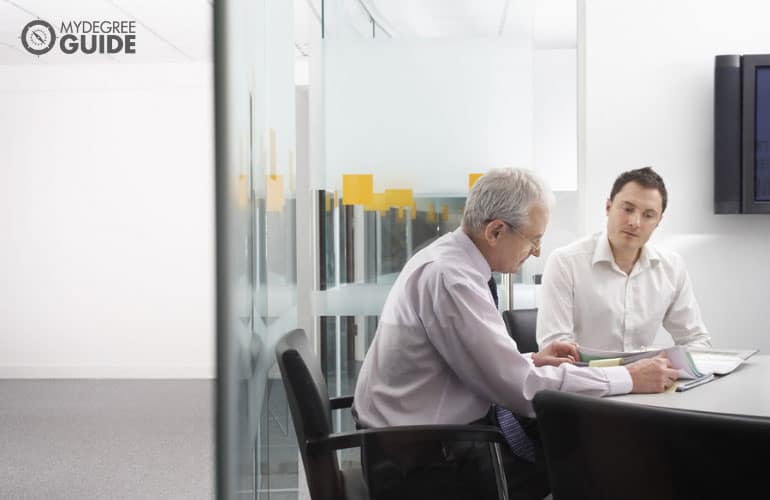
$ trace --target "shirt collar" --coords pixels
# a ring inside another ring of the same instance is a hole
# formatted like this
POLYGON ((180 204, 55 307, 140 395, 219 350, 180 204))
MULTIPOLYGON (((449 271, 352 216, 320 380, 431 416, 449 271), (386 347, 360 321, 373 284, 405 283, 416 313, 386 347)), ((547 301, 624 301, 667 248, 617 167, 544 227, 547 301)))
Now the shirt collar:
POLYGON ((592 266, 599 262, 603 262, 614 263, 614 258, 609 243, 606 231, 598 234, 592 261, 592 266))
MULTIPOLYGON (((592 261, 592 266, 599 262, 607 262, 616 265, 609 242, 606 231, 597 235, 598 239, 595 248, 592 261)), ((650 267, 660 261, 660 256, 657 250, 646 244, 641 249, 640 257, 634 267, 635 271, 650 267)))
POLYGON ((492 272, 489 264, 471 238, 463 231, 462 227, 458 227, 452 234, 452 236, 458 244, 469 256, 472 267, 484 276, 491 277, 492 272))

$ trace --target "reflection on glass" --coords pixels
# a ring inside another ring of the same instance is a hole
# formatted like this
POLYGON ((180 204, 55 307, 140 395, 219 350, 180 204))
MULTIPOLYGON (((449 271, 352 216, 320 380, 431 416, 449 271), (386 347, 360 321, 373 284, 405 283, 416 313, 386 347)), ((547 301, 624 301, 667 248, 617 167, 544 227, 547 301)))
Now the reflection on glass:
MULTIPOLYGON (((322 369, 327 378, 329 393, 336 396, 352 394, 362 361, 376 331, 378 316, 390 287, 408 259, 417 251, 437 238, 460 226, 465 197, 413 197, 408 207, 378 206, 373 211, 358 205, 345 205, 344 199, 336 198, 332 193, 322 191, 318 193, 319 207, 319 253, 322 265, 320 289, 323 300, 319 300, 320 334, 320 357, 322 369)), ((337 430, 349 430, 354 428, 350 415, 342 413, 333 417, 337 430)), ((345 460, 357 461, 356 451, 342 453, 345 460)))
MULTIPOLYGON (((366 352, 371 344, 377 325, 377 316, 321 316, 321 364, 326 378, 329 394, 333 396, 348 395, 353 393, 358 375, 366 352)), ((355 429, 355 424, 349 411, 337 411, 332 414, 335 432, 355 429)), ((343 466, 360 465, 360 455, 358 449, 348 449, 341 452, 340 459, 343 466)))

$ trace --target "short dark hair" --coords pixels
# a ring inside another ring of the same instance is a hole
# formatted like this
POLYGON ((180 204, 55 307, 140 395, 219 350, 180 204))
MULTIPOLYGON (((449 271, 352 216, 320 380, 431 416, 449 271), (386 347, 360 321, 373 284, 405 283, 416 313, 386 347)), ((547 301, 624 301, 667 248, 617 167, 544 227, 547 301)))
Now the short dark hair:
POLYGON ((667 205, 667 191, 662 177, 653 170, 651 166, 641 168, 624 172, 616 179, 613 185, 610 196, 610 200, 613 201, 616 194, 629 182, 635 182, 645 188, 650 189, 657 189, 661 195, 662 199, 662 212, 665 212, 667 205))

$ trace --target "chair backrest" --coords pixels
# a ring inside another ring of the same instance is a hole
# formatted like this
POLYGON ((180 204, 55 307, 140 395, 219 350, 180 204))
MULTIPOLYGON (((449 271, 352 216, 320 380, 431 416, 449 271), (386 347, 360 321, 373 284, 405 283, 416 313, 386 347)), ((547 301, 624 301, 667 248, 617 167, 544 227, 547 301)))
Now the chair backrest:
POLYGON ((711 499, 764 497, 767 493, 766 473, 770 463, 770 419, 670 409, 550 391, 537 393, 533 401, 546 458, 554 500, 585 499, 711 499))
POLYGON ((508 310, 503 312, 502 315, 510 336, 516 341, 519 351, 523 353, 530 352, 537 352, 538 348, 536 336, 537 309, 520 309, 518 310, 508 310))
POLYGON ((328 391, 322 371, 305 332, 301 329, 294 329, 278 342, 276 349, 276 355, 284 384, 304 466, 311 498, 343 498, 345 494, 336 452, 308 455, 307 444, 309 439, 324 438, 333 432, 328 391))

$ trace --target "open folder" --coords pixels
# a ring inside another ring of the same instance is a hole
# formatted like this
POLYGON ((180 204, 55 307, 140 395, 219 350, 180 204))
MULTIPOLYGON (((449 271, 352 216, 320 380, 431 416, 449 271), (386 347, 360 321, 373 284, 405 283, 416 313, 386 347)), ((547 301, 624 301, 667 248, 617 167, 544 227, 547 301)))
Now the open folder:
POLYGON ((691 354, 682 346, 674 346, 664 349, 626 352, 608 351, 579 347, 581 362, 577 363, 592 367, 618 366, 634 362, 641 359, 653 357, 665 352, 673 368, 677 370, 680 381, 676 383, 676 391, 682 392, 706 383, 714 379, 714 370, 703 370, 694 360, 691 354))
POLYGON ((743 361, 756 352, 756 350, 729 351, 710 349, 693 349, 689 350, 683 346, 674 346, 669 348, 626 352, 600 350, 583 347, 579 347, 581 361, 575 364, 594 367, 623 365, 642 359, 656 356, 664 351, 671 362, 673 368, 678 370, 680 382, 676 385, 677 392, 685 391, 713 380, 716 375, 725 375, 736 369, 743 361))
POLYGON ((714 371, 701 371, 690 354, 684 346, 675 346, 663 349, 624 352, 593 349, 580 346, 579 350, 581 362, 575 364, 594 367, 618 366, 659 355, 661 352, 665 352, 674 369, 678 370, 680 379, 699 379, 712 374, 714 371))

